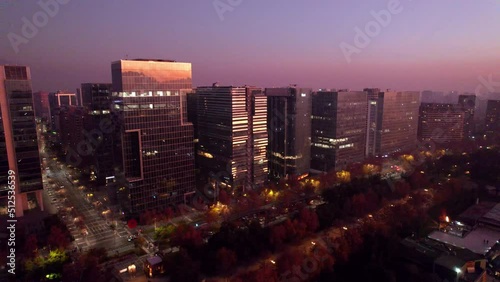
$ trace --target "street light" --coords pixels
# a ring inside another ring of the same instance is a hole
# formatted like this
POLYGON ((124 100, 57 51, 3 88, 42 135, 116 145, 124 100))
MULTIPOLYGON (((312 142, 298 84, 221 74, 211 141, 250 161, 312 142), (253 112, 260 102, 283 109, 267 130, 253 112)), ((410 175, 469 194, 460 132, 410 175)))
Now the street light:
POLYGON ((459 278, 459 276, 461 273, 462 272, 460 268, 456 267, 454 268, 456 269, 454 269, 457 275, 456 276, 456 282, 458 282, 459 278))

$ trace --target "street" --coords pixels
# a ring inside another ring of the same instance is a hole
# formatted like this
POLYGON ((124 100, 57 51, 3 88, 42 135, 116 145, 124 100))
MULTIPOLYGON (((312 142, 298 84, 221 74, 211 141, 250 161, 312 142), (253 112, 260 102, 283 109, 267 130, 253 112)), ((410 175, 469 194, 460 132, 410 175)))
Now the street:
POLYGON ((108 222, 85 198, 83 192, 78 189, 78 185, 73 183, 68 179, 69 173, 67 169, 62 165, 51 159, 47 159, 47 164, 50 170, 46 170, 46 177, 49 183, 44 191, 44 200, 45 208, 51 213, 56 213, 61 210, 62 218, 75 240, 73 243, 79 250, 84 251, 90 248, 97 248, 101 247, 107 249, 109 254, 122 253, 134 249, 134 244, 126 240, 129 235, 123 224, 117 224, 114 231, 110 226, 113 222, 108 222), (74 218, 72 214, 63 212, 74 208, 74 213, 79 215, 80 219, 74 218), (81 230, 76 223, 78 220, 82 220, 85 228, 81 230))

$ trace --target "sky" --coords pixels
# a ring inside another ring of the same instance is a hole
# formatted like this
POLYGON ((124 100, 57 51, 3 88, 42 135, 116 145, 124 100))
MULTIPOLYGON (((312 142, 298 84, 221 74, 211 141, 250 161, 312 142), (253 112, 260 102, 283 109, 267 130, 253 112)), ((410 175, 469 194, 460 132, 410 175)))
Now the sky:
POLYGON ((84 0, 40 0, 34 1, 0 0, 0 64, 30 65, 34 91, 75 90, 82 82, 111 82, 111 62, 127 58, 169 59, 192 63, 194 86, 210 85, 214 82, 224 85, 251 85, 263 87, 276 87, 297 84, 303 87, 349 89, 357 90, 367 87, 401 90, 474 91, 480 83, 479 77, 493 76, 500 82, 500 0, 400 0, 197 0, 84 0), (51 3, 48 15, 40 3, 51 3), (30 30, 28 25, 34 25, 35 30, 30 30), (374 14, 380 14, 378 22, 374 14))

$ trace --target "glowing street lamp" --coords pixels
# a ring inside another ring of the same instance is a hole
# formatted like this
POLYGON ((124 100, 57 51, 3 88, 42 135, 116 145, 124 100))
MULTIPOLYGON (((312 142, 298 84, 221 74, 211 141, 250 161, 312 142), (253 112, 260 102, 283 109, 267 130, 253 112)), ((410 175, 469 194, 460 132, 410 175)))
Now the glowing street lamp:
POLYGON ((459 277, 461 273, 462 272, 460 268, 456 267, 454 268, 456 269, 454 269, 457 275, 456 278, 456 282, 458 282, 459 278, 459 277))

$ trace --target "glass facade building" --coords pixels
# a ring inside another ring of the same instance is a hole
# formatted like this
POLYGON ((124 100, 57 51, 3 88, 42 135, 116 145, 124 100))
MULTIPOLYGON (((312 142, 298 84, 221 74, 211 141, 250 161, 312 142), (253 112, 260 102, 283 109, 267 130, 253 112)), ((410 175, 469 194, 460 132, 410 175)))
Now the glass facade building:
POLYGON ((465 113, 461 106, 458 106, 454 104, 428 103, 422 103, 420 107, 419 124, 418 137, 423 140, 431 140, 437 143, 454 142, 461 141, 464 137, 465 113))
POLYGON ((82 83, 80 92, 82 97, 82 105, 85 110, 85 129, 88 133, 92 133, 99 137, 95 144, 92 144, 92 153, 88 158, 88 164, 90 171, 90 180, 95 182, 98 186, 113 184, 115 180, 115 158, 114 154, 115 140, 113 131, 115 130, 114 120, 111 115, 112 83, 82 83))
POLYGON ((115 133, 116 139, 115 156, 119 173, 117 182, 124 185, 117 189, 125 212, 136 213, 149 209, 162 209, 168 206, 183 202, 194 193, 195 186, 194 165, 193 125, 187 121, 187 112, 184 106, 186 93, 191 91, 191 64, 159 60, 123 60, 112 63, 113 98, 112 109, 116 127, 115 133))
POLYGON ((275 180, 292 175, 299 176, 303 176, 308 174, 310 169, 311 137, 311 89, 292 87, 286 88, 268 88, 264 91, 267 97, 268 127, 269 141, 268 148, 269 174, 270 179, 275 180))
POLYGON ((328 92, 314 92, 312 97, 311 146, 311 172, 318 173, 344 169, 347 165, 363 161, 365 157, 366 129, 367 123, 367 93, 362 91, 350 91, 328 92))
POLYGON ((382 156, 411 149, 416 145, 418 129, 418 120, 420 101, 420 93, 413 91, 402 92, 386 91, 381 91, 378 89, 365 89, 368 93, 368 122, 367 131, 366 156, 382 156))
POLYGON ((215 86, 211 87, 200 87, 196 89, 197 103, 197 125, 199 142, 198 147, 197 157, 201 173, 207 177, 215 184, 233 191, 244 191, 261 185, 267 180, 268 172, 266 153, 267 141, 267 99, 261 88, 251 87, 224 87, 215 86))
POLYGON ((0 126, 0 214, 5 214, 7 202, 7 198, 9 188, 8 183, 8 171, 12 169, 15 173, 16 209, 16 216, 20 217, 28 207, 28 198, 36 198, 40 207, 43 211, 41 192, 43 188, 39 153, 33 102, 33 95, 32 91, 30 69, 24 66, 0 66, 0 115, 1 119, 0 126))

